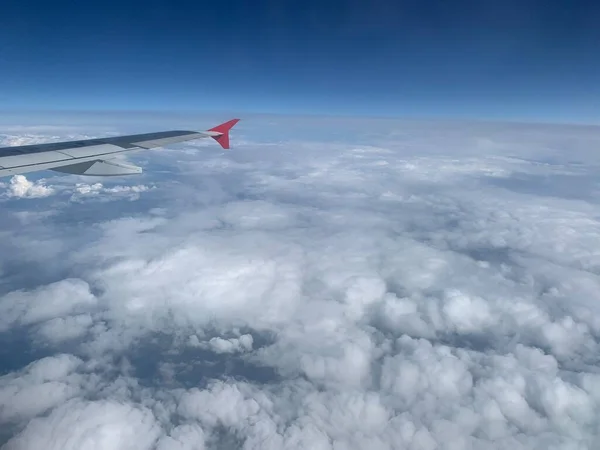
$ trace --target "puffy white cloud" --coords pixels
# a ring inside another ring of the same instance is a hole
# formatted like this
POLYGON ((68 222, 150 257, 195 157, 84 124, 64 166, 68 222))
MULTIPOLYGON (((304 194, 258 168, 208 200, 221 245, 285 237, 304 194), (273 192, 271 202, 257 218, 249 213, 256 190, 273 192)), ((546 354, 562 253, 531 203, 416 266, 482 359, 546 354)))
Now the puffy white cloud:
POLYGON ((57 317, 41 324, 37 332, 44 338, 57 343, 68 340, 78 338, 85 334, 93 324, 93 318, 88 314, 79 314, 79 315, 63 317, 57 317))
POLYGON ((24 175, 14 175, 8 184, 1 185, 7 189, 5 195, 9 197, 22 198, 40 198, 47 197, 53 194, 56 191, 50 186, 46 186, 44 180, 39 180, 35 182, 30 182, 24 175))
POLYGON ((49 285, 40 287, 32 291, 13 291, 0 299, 0 331, 5 331, 16 324, 28 325, 62 317, 81 311, 85 311, 95 306, 97 301, 94 295, 90 292, 89 285, 80 279, 66 279, 49 285))
POLYGON ((12 177, 8 183, 0 183, 0 187, 4 190, 3 197, 8 198, 42 198, 57 194, 66 194, 70 195, 70 201, 81 203, 91 200, 102 202, 106 202, 122 200, 134 201, 140 199, 140 194, 155 188, 154 186, 139 185, 127 186, 122 185, 106 186, 98 182, 93 184, 81 183, 76 183, 74 187, 64 184, 59 184, 47 185, 47 179, 42 179, 35 181, 30 181, 23 175, 16 175, 12 177))
POLYGON ((156 449, 159 450, 203 450, 206 448, 205 443, 205 436, 203 430, 196 424, 186 424, 175 427, 168 435, 161 437, 157 444, 156 449))
POLYGON ((112 201, 120 199, 125 199, 132 201, 139 199, 139 194, 154 188, 146 185, 133 185, 131 186, 117 185, 110 187, 105 187, 102 183, 98 182, 93 184, 81 183, 77 183, 70 198, 71 201, 80 202, 90 197, 96 198, 100 201, 112 201))
POLYGON ((102 191, 103 187, 102 183, 95 183, 92 185, 82 183, 78 183, 77 185, 76 183, 75 191, 80 194, 86 195, 87 194, 91 194, 96 195, 102 191))
POLYGON ((0 423, 13 422, 20 419, 33 417, 63 403, 68 399, 81 394, 82 376, 74 372, 83 362, 72 355, 60 354, 55 356, 41 359, 32 363, 21 371, 0 377, 0 423))
POLYGON ((87 448, 108 448, 121 450, 138 449, 152 449, 160 433, 160 429, 151 411, 145 408, 140 408, 107 400, 90 402, 74 399, 57 407, 45 418, 32 419, 23 432, 7 443, 6 449, 60 448, 65 450, 87 448))
POLYGON ((52 123, 30 125, 18 124, 11 123, 11 124, 2 123, 0 133, 0 144, 4 146, 13 146, 37 144, 41 143, 83 139, 90 138, 101 133, 109 135, 111 130, 102 126, 86 124, 85 126, 67 125, 59 119, 60 124, 50 124, 52 123), (93 129, 94 132, 90 133, 93 129))
POLYGON ((203 347, 211 350, 217 353, 234 353, 252 351, 253 337, 249 334, 245 334, 237 338, 224 339, 219 337, 214 337, 205 343, 200 342, 196 335, 192 335, 190 338, 190 345, 198 347, 203 347))
POLYGON ((40 263, 28 259, 32 271, 51 260, 57 269, 45 277, 8 278, 0 296, 0 330, 8 337, 27 336, 29 349, 43 348, 50 356, 24 367, 11 367, 0 381, 0 394, 11 407, 1 410, 2 420, 14 427, 6 448, 154 448, 161 449, 259 448, 372 449, 526 449, 593 448, 600 435, 600 377, 598 373, 600 232, 598 203, 590 192, 598 156, 585 150, 600 132, 566 127, 348 121, 346 142, 248 141, 242 127, 239 148, 217 156, 206 143, 184 147, 203 151, 142 153, 149 162, 141 184, 80 184, 59 189, 78 201, 46 204, 53 212, 41 229, 16 205, 6 215, 16 227, 2 232, 0 267, 12 274, 26 252, 37 252, 40 263), (105 197, 145 193, 144 202, 104 205, 105 197), (562 177, 570 180, 549 191, 541 179, 562 177), (39 248, 40 233, 62 245, 39 248), (167 178, 152 171, 152 164, 170 172, 167 178), (8 247, 11 236, 19 234, 19 247, 8 247), (88 210, 83 199, 98 199, 88 210))

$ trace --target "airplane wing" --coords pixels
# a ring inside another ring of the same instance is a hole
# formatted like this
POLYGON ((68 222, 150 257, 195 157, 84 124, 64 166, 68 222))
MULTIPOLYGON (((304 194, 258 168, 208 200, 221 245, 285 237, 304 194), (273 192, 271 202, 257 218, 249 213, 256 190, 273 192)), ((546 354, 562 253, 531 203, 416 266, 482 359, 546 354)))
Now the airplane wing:
POLYGON ((65 173, 84 175, 105 176, 110 176, 134 174, 142 172, 142 168, 121 162, 113 159, 119 154, 130 151, 148 149, 186 141, 209 137, 213 138, 225 149, 229 149, 229 131, 240 119, 234 119, 203 132, 180 130, 74 141, 8 147, 0 148, 0 177, 13 175, 42 170, 52 170, 65 173))

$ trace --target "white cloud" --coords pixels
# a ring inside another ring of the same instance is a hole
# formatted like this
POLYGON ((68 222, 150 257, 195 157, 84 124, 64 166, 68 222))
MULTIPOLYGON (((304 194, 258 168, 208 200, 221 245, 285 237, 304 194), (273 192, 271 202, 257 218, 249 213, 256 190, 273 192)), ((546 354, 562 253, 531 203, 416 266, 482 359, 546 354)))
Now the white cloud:
MULTIPOLYGON (((14 130, 20 133, 16 135, 10 134, 0 134, 0 141, 2 145, 8 147, 13 146, 32 145, 42 143, 58 141, 61 139, 61 135, 51 134, 27 133, 23 131, 39 131, 34 129, 30 129, 25 126, 25 130, 21 127, 14 130)), ((48 129, 47 131, 52 131, 54 130, 48 129)), ((10 131, 9 129, 4 131, 10 131)))
POLYGON ((102 191, 103 187, 102 183, 95 183, 92 185, 87 184, 83 183, 77 183, 75 189, 76 192, 83 195, 89 194, 96 195, 102 191))
POLYGON ((46 286, 40 287, 33 291, 14 291, 3 297, 0 301, 0 331, 5 331, 16 324, 27 325, 38 323, 51 319, 59 318, 69 314, 87 310, 95 306, 97 300, 90 291, 87 283, 77 279, 66 279, 46 286))
POLYGON ((448 323, 455 328, 458 333, 480 332, 490 326, 494 324, 495 320, 493 319, 491 310, 489 304, 483 299, 479 297, 472 297, 456 290, 447 293, 442 309, 448 323))
POLYGON ((249 334, 245 334, 237 338, 224 339, 219 337, 213 337, 207 342, 201 342, 197 336, 195 335, 190 336, 189 341, 190 345, 194 347, 206 348, 216 353, 234 353, 247 352, 252 350, 253 340, 252 336, 249 334))
POLYGON ((159 436, 160 429, 154 418, 152 412, 145 408, 138 408, 112 401, 86 401, 74 399, 57 407, 45 418, 33 419, 27 426, 24 431, 9 442, 6 446, 7 450, 42 448, 60 448, 66 450, 88 448, 127 450, 139 449, 144 450, 151 449, 159 436))
POLYGON ((40 325, 38 332, 42 337, 55 343, 77 338, 78 338, 85 334, 93 324, 93 318, 88 314, 79 314, 79 315, 63 317, 58 317, 49 320, 40 325))
POLYGON ((139 199, 141 194, 150 190, 155 189, 155 186, 139 185, 120 185, 106 186, 99 182, 91 184, 85 183, 74 183, 73 180, 66 182, 56 178, 52 179, 53 184, 48 186, 48 180, 44 179, 33 181, 28 180, 24 175, 16 175, 12 177, 8 183, 0 183, 0 188, 4 190, 2 197, 19 199, 26 198, 42 198, 57 194, 64 194, 69 195, 70 201, 81 203, 92 200, 102 202, 108 202, 120 200, 134 201, 139 199))
POLYGON ((0 265, 8 274, 20 270, 21 254, 37 254, 29 263, 32 277, 13 277, 4 285, 0 302, 0 330, 8 336, 29 336, 29 349, 43 348, 52 357, 14 368, 0 380, 0 395, 17 408, 1 410, 1 419, 15 427, 6 448, 106 448, 209 449, 213 448, 468 449, 592 448, 600 436, 598 355, 600 335, 600 230, 598 202, 590 193, 599 158, 585 150, 600 134, 568 128, 362 121, 360 128, 347 121, 348 142, 250 142, 217 157, 210 146, 194 152, 151 152, 142 184, 109 186, 97 182, 59 188, 78 201, 61 204, 40 230, 21 210, 7 214, 20 227, 6 231, 0 244, 0 265), (146 200, 120 209, 101 203, 111 196, 128 198, 153 186, 146 200), (567 177, 571 181, 549 193, 539 178, 567 177), (57 265, 50 277, 35 277, 36 259, 57 265), (61 241, 61 246, 39 247, 39 235, 61 241), (18 230, 18 252, 2 252, 18 230), (96 197, 92 219, 80 202, 96 197), (166 178, 152 171, 152 163, 172 172, 166 178))
POLYGON ((203 450, 206 448, 205 443, 205 436, 202 428, 195 424, 186 424, 175 427, 168 435, 161 437, 156 447, 157 450, 203 450))
POLYGON ((29 365, 20 372, 8 374, 0 378, 0 423, 13 422, 35 416, 63 403, 68 399, 81 394, 82 375, 75 373, 76 369, 82 364, 81 360, 71 355, 61 354, 41 359, 29 365))
POLYGON ((22 198, 41 198, 50 196, 56 191, 50 186, 45 185, 45 180, 40 180, 33 182, 29 181, 24 175, 14 175, 8 184, 4 183, 0 186, 6 189, 5 195, 9 197, 22 198))
POLYGON ((112 201, 120 199, 125 199, 131 201, 138 200, 140 196, 139 194, 154 188, 153 186, 139 185, 126 186, 122 185, 117 185, 110 187, 105 187, 102 183, 98 182, 93 184, 81 183, 77 183, 70 198, 71 201, 80 202, 91 197, 96 198, 100 201, 112 201))

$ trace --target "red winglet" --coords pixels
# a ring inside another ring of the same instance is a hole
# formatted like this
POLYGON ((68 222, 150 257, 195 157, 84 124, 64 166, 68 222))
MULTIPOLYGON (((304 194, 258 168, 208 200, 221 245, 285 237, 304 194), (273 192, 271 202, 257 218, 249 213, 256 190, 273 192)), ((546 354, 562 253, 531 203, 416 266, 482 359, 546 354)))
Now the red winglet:
POLYGON ((226 122, 208 130, 209 131, 217 132, 223 134, 216 136, 211 137, 216 140, 224 149, 230 149, 229 140, 229 132, 232 127, 241 119, 233 119, 227 122, 226 122))

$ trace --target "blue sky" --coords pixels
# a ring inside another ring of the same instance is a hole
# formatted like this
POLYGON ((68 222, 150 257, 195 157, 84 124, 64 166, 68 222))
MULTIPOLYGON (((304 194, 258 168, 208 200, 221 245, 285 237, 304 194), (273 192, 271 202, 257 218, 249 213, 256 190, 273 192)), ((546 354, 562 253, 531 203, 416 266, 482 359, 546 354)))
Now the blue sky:
POLYGON ((600 7, 591 1, 407 1, 307 0, 299 2, 272 0, 214 2, 153 0, 137 2, 107 0, 102 2, 27 1, 4 4, 0 41, 0 103, 5 110, 28 109, 211 111, 329 114, 417 117, 427 116, 599 122, 600 118, 600 27, 600 7))

